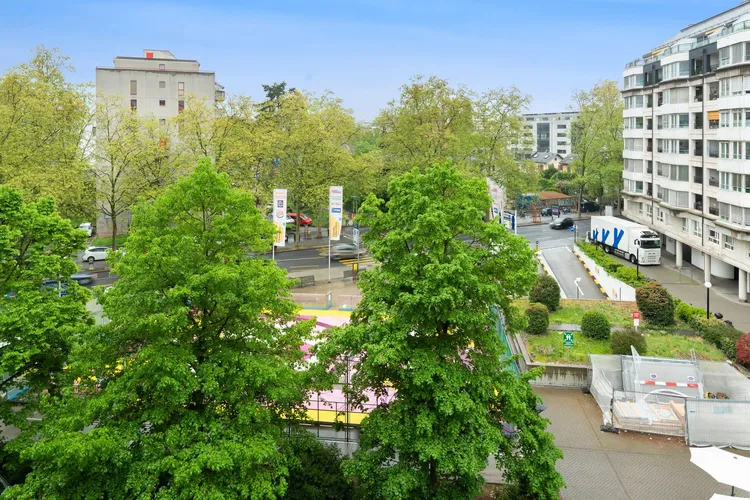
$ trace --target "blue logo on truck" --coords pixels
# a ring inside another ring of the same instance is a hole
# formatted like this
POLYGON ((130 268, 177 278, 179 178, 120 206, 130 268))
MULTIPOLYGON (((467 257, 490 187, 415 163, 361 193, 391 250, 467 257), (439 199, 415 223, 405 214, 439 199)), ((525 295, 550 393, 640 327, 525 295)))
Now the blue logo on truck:
POLYGON ((619 248, 619 244, 624 234, 624 230, 618 230, 616 227, 614 230, 614 240, 613 247, 615 248, 619 248))
POLYGON ((602 230, 602 243, 606 243, 607 239, 608 239, 611 232, 608 230, 602 230))
POLYGON ((592 236, 594 240, 594 241, 598 241, 599 230, 593 230, 592 232, 592 236))

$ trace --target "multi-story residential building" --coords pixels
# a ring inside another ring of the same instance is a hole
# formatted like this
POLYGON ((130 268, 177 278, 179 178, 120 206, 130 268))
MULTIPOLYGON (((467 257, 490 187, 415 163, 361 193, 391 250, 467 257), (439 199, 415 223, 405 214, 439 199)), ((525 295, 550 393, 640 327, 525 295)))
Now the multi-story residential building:
POLYGON ((114 59, 114 67, 96 67, 96 94, 121 96, 123 105, 129 107, 141 116, 153 116, 161 120, 165 120, 176 115, 184 108, 186 96, 191 95, 213 104, 218 100, 223 100, 224 94, 223 88, 215 82, 215 72, 201 71, 199 62, 195 60, 178 59, 169 51, 144 49, 142 57, 127 57, 119 56, 114 59))
POLYGON ((534 143, 532 151, 540 153, 548 153, 557 154, 564 158, 572 152, 570 135, 571 125, 578 113, 574 112, 561 112, 559 113, 527 114, 523 115, 526 121, 525 127, 532 131, 534 143))
POLYGON ((687 261, 704 270, 704 281, 709 282, 713 276, 737 281, 739 301, 747 301, 750 266, 750 3, 744 2, 739 6, 688 27, 645 56, 627 64, 624 73, 624 215, 649 226, 662 235, 663 250, 674 255, 678 268, 687 261))

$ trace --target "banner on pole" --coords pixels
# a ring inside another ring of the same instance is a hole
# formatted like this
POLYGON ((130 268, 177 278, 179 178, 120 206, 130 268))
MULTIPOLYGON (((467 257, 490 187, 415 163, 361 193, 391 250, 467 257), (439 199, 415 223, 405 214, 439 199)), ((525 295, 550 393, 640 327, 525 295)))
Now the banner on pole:
POLYGON ((487 177, 488 188, 489 186, 489 192, 491 199, 491 220, 493 220, 501 215, 503 211, 503 193, 501 188, 491 179, 487 177))
POLYGON ((274 189, 273 194, 273 223, 276 227, 277 231, 275 235, 274 246, 279 247, 284 247, 286 238, 287 197, 287 189, 274 189))
POLYGON ((343 216, 343 186, 329 186, 329 241, 340 241, 343 216))

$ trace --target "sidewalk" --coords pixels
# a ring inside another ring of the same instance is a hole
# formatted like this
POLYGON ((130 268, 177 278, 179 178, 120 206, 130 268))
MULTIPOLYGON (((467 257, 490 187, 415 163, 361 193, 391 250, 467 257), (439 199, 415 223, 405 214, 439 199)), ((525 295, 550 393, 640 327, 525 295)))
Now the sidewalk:
MULTIPOLYGON (((697 307, 706 308, 706 289, 703 285, 704 271, 686 262, 683 265, 681 274, 678 270, 673 256, 662 252, 662 266, 640 266, 640 272, 659 282, 671 293, 683 301, 697 307)), ((750 304, 739 302, 738 298, 737 281, 718 278, 711 276, 712 286, 710 293, 710 311, 723 313, 724 318, 733 322, 734 327, 744 332, 750 332, 750 304)), ((628 262, 624 264, 636 267, 628 262)))

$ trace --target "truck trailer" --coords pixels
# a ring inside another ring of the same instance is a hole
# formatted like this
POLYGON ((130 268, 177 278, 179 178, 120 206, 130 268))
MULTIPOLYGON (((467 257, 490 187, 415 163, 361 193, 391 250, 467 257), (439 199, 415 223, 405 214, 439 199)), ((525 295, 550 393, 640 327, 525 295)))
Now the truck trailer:
POLYGON ((587 236, 589 242, 598 246, 606 252, 628 260, 633 263, 638 263, 642 265, 659 265, 661 256, 661 240, 658 234, 642 224, 610 216, 593 216, 591 220, 591 229, 587 236))

